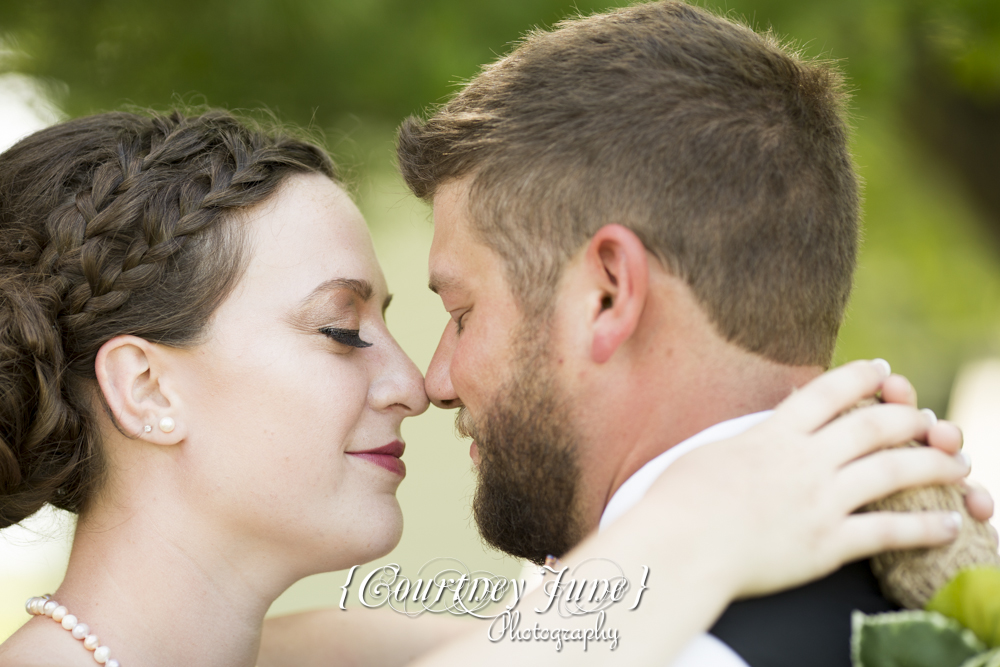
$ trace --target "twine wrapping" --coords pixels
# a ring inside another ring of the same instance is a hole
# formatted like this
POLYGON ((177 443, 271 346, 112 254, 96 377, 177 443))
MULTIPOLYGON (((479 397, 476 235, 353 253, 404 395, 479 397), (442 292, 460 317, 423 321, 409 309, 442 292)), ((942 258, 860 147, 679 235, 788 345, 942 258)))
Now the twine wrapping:
MULTIPOLYGON (((860 511, 956 511, 962 515, 963 521, 959 536, 954 542, 940 547, 885 552, 872 557, 871 566, 886 597, 909 609, 923 609, 935 593, 966 567, 990 565, 1000 567, 1000 556, 988 523, 972 519, 966 508, 964 487, 958 484, 908 489, 865 506, 860 511)), ((925 446, 917 442, 911 441, 901 446, 925 446)))

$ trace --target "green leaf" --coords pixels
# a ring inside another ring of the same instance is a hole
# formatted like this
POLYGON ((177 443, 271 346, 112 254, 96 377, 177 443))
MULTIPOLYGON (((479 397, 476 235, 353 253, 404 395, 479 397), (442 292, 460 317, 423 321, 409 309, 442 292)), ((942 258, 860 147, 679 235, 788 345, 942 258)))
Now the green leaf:
POLYGON ((938 591, 927 605, 926 610, 938 612, 956 620, 971 630, 990 647, 1000 646, 1000 568, 990 566, 969 568, 962 570, 947 584, 938 591))
POLYGON ((854 667, 962 667, 963 663, 986 650, 986 646, 969 630, 963 627, 959 623, 936 612, 920 611, 893 612, 868 616, 856 610, 852 616, 852 659, 854 667))
POLYGON ((1000 649, 995 649, 971 658, 961 665, 961 667, 1000 667, 1000 649))

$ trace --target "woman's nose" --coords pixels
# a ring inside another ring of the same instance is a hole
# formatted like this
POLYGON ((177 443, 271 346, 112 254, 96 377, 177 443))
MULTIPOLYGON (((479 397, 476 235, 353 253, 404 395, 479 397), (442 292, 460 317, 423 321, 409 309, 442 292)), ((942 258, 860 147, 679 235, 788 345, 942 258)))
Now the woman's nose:
POLYGON ((398 408, 407 416, 415 416, 425 412, 429 404, 424 387, 424 380, 418 368, 390 335, 386 363, 380 378, 374 383, 371 390, 374 407, 379 410, 398 408))

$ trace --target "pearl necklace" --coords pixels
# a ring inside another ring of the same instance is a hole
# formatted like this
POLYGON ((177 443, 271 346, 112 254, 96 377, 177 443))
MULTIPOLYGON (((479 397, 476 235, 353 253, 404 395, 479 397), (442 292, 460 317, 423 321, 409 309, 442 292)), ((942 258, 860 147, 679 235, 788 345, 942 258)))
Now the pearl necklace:
POLYGON ((79 622, 76 616, 69 614, 67 608, 52 600, 50 594, 42 597, 33 597, 28 600, 25 606, 26 611, 32 615, 45 615, 60 623, 64 629, 69 630, 75 639, 82 640, 85 648, 93 653, 95 661, 108 667, 120 667, 119 661, 110 658, 110 649, 106 646, 99 646, 99 638, 90 632, 89 626, 79 622))

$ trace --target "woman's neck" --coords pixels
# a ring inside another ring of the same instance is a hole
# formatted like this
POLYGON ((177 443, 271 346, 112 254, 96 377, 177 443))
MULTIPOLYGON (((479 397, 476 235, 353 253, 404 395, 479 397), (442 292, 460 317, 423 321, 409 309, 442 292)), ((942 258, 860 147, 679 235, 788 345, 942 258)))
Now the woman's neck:
POLYGON ((148 504, 144 513, 130 516, 117 516, 112 512, 96 512, 80 519, 66 576, 54 597, 90 628, 123 664, 163 665, 190 664, 225 667, 255 665, 263 619, 270 604, 291 582, 272 570, 262 555, 251 553, 214 531, 175 512, 153 511, 148 504))

